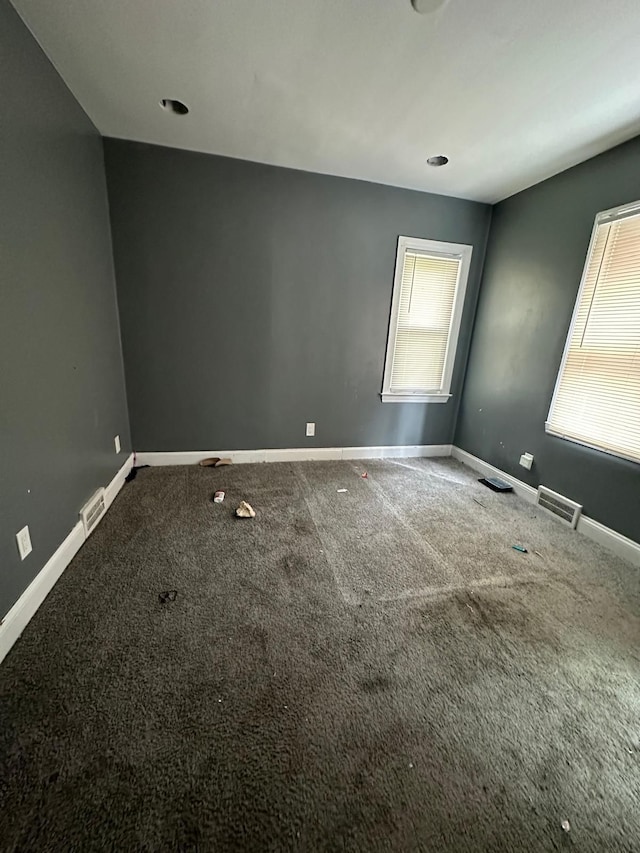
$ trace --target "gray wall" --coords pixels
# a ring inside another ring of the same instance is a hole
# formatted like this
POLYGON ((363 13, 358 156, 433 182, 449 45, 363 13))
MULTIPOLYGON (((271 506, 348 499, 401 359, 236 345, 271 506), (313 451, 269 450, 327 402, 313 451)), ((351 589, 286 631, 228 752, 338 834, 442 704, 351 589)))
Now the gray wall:
POLYGON ((100 485, 107 484, 122 463, 130 446, 111 252, 102 140, 7 0, 0 0, 0 78, 2 82, 0 149, 0 231, 2 266, 0 293, 0 613, 4 615, 76 523, 80 507, 100 485), (27 523, 30 527, 34 551, 23 563, 19 558, 14 534, 27 523), (124 452, 116 457, 113 440, 119 432, 124 452))
POLYGON ((640 538, 640 465, 545 434, 544 427, 585 260, 595 213, 640 198, 640 139, 636 139, 567 171, 505 201, 495 207, 456 438, 458 446, 535 486, 544 484, 584 504, 586 514, 636 540, 640 538), (526 451, 532 452, 536 459, 531 473, 517 464, 520 454, 526 451))
POLYGON ((455 199, 125 141, 104 140, 133 446, 139 451, 396 444, 451 443, 490 214, 488 206, 455 199), (474 244, 474 256, 453 387, 455 398, 446 404, 382 404, 380 397, 397 239, 400 234, 474 244), (316 439, 304 438, 305 421, 316 421, 316 439))

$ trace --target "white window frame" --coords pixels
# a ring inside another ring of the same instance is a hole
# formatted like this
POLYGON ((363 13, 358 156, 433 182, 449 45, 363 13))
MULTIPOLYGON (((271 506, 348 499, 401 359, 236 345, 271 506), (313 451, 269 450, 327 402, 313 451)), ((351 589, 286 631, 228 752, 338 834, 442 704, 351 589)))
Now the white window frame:
POLYGON ((473 248, 471 245, 450 243, 419 238, 400 236, 398 240, 391 310, 381 397, 383 402, 446 403, 451 397, 450 390, 456 353, 473 248), (403 267, 405 254, 407 250, 420 252, 430 255, 437 255, 461 260, 445 356, 442 385, 440 389, 430 389, 397 392, 391 391, 391 380, 396 339, 403 267))
POLYGON ((552 436, 620 458, 638 463, 637 459, 602 446, 598 446, 565 434, 557 430, 552 429, 549 423, 561 382, 569 352, 575 324, 577 319, 587 276, 588 269, 596 238, 598 227, 602 224, 622 219, 640 213, 640 200, 600 212, 596 215, 586 256, 579 288, 575 302, 570 325, 567 334, 562 359, 560 364, 545 426, 545 432, 552 436))

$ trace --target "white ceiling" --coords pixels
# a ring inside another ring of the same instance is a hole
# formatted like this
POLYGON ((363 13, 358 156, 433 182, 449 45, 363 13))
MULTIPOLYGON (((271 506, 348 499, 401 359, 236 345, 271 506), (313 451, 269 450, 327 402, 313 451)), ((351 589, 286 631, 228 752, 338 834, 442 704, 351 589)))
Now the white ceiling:
POLYGON ((640 133, 640 2, 636 0, 450 0, 434 14, 418 15, 407 0, 23 0, 12 1, 102 134, 493 202, 640 133), (180 98, 192 109, 184 118, 160 109, 160 98, 180 98), (427 156, 446 153, 451 163, 439 170, 425 165, 427 156))

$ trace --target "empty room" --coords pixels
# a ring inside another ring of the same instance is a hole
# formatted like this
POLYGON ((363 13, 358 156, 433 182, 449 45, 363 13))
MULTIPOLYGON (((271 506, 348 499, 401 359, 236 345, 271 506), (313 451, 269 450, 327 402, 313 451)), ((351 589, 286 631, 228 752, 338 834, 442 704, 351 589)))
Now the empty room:
POLYGON ((640 844, 640 3, 503 0, 0 0, 0 240, 0 436, 0 852, 8 851, 353 851, 638 853, 640 844))

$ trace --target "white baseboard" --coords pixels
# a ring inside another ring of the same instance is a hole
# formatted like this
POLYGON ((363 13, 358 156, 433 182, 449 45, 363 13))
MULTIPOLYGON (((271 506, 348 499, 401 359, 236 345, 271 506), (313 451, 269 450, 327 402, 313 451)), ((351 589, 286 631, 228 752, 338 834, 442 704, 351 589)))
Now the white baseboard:
POLYGON ((489 464, 477 457, 455 446, 452 446, 451 455, 456 459, 462 462, 475 470, 484 476, 495 476, 509 483, 517 494, 524 499, 532 503, 536 503, 537 493, 536 489, 501 470, 489 464))
POLYGON ((425 458, 448 457, 451 455, 451 444, 444 445, 402 446, 356 447, 349 447, 343 448, 342 459, 350 459, 391 458, 414 458, 421 457, 425 458))
MULTIPOLYGON (((57 581, 86 540, 83 524, 79 521, 57 549, 0 623, 0 663, 4 659, 57 581)), ((131 454, 105 490, 105 505, 109 507, 122 487, 133 463, 133 454, 131 454)))
MULTIPOLYGON (((629 538, 588 517, 581 515, 577 526, 577 530, 594 541, 636 566, 640 566, 640 544, 629 538)), ((452 456, 485 476, 496 476, 508 482, 519 496, 532 503, 536 503, 537 493, 536 489, 488 463, 453 445, 450 452, 452 456)))
POLYGON ((78 522, 31 583, 6 615, 0 624, 0 663, 8 653, 57 581, 85 541, 85 535, 82 522, 78 522))
POLYGON ((344 447, 322 448, 298 448, 222 451, 149 452, 136 453, 136 464, 156 466, 187 465, 194 465, 204 458, 213 457, 230 458, 234 464, 250 463, 360 459, 403 457, 445 457, 451 455, 451 445, 403 446, 394 446, 344 447))
POLYGON ((629 538, 582 514, 578 522, 577 530, 590 538, 636 566, 640 567, 640 544, 629 538))
POLYGON ((126 478, 133 466, 135 454, 131 453, 125 462, 105 489, 105 506, 107 510, 111 505, 123 486, 126 478))

